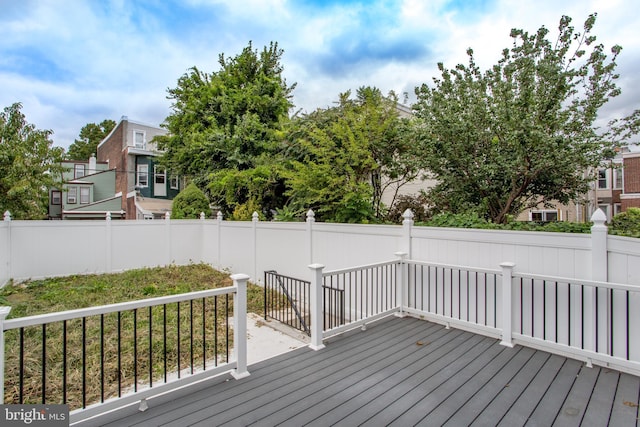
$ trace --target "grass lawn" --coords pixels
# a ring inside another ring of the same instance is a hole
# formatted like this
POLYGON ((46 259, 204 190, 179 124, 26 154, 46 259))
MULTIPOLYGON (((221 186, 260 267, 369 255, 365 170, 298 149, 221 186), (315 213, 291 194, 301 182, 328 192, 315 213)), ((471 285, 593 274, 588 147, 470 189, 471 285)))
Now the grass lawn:
MULTIPOLYGON (((25 328, 21 337, 18 329, 7 331, 5 335, 5 403, 18 403, 20 399, 20 376, 22 371, 22 403, 40 403, 42 398, 42 353, 46 351, 46 403, 67 403, 74 409, 116 396, 138 384, 144 387, 151 379, 155 384, 165 376, 194 365, 201 368, 203 364, 224 363, 233 337, 227 325, 227 317, 232 315, 232 298, 217 297, 189 302, 132 311, 48 324, 45 331, 40 327, 25 328), (20 339, 25 353, 20 356, 20 339), (43 337, 46 333, 46 344, 43 349, 43 337)), ((12 309, 9 318, 15 318, 217 288, 233 285, 228 275, 203 264, 141 269, 117 274, 81 275, 9 284, 0 291, 0 305, 10 305, 12 309)), ((249 283, 247 291, 247 311, 263 314, 264 289, 249 283)))

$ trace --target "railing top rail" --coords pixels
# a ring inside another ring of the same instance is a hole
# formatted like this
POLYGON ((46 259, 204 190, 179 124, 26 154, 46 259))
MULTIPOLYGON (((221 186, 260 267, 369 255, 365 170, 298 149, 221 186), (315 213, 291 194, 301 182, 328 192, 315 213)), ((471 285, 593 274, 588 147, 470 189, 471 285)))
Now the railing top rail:
POLYGON ((323 272, 322 276, 325 277, 332 275, 349 273, 352 272, 366 269, 371 268, 378 267, 395 264, 397 264, 401 261, 397 260, 393 260, 375 263, 346 268, 327 271, 323 272))
POLYGON ((3 330, 8 330, 37 325, 91 316, 154 306, 165 304, 191 300, 235 293, 237 290, 235 286, 214 289, 146 299, 121 303, 85 308, 18 318, 7 320, 3 322, 3 330))
POLYGON ((310 281, 297 278, 281 274, 280 274, 275 270, 268 270, 264 273, 272 274, 279 277, 294 280, 298 282, 305 283, 311 284, 310 283, 310 281))
POLYGON ((406 260, 405 263, 409 264, 446 268, 450 269, 468 271, 481 273, 501 275, 501 270, 495 269, 490 269, 450 264, 428 262, 424 261, 412 260, 406 260))
POLYGON ((640 293, 640 286, 631 285, 611 282, 594 281, 590 280, 574 278, 550 276, 537 274, 522 273, 514 272, 512 275, 513 278, 522 278, 552 282, 575 284, 583 285, 593 287, 599 287, 640 293))

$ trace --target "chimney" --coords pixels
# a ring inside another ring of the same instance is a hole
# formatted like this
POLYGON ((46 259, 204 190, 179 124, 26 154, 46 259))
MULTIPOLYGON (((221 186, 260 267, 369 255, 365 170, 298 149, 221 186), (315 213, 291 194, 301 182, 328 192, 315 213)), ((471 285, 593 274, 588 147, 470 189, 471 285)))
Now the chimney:
POLYGON ((92 154, 89 160, 89 169, 88 173, 91 174, 93 174, 97 172, 97 167, 95 154, 92 154))

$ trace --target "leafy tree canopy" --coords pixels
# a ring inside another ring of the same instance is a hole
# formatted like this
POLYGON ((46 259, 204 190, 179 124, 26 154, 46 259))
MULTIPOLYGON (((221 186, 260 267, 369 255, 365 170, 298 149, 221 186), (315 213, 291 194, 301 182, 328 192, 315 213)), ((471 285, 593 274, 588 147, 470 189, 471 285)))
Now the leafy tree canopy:
POLYGON ((360 87, 352 99, 350 91, 340 94, 338 106, 326 109, 320 109, 295 120, 291 127, 286 153, 290 161, 290 169, 285 173, 291 209, 312 208, 319 219, 340 222, 358 222, 384 219, 385 212, 382 203, 382 194, 391 187, 394 191, 417 175, 417 164, 410 151, 409 124, 400 118, 396 108, 397 96, 391 92, 386 98, 377 88, 360 87))
POLYGON ((52 131, 36 129, 34 125, 28 123, 21 111, 22 106, 19 102, 14 104, 5 108, 0 114, 0 212, 9 211, 14 219, 42 219, 46 216, 48 203, 48 189, 56 185, 56 177, 61 176, 62 168, 60 162, 63 152, 61 147, 53 147, 50 138, 52 131))
POLYGON ((69 147, 69 149, 65 156, 66 159, 71 160, 86 160, 97 153, 97 147, 102 140, 111 132, 116 125, 115 120, 105 119, 100 124, 92 123, 88 123, 80 130, 79 139, 76 139, 69 147))
POLYGON ((177 87, 168 90, 168 98, 173 100, 172 113, 162 125, 168 129, 169 134, 158 138, 159 148, 165 150, 162 161, 172 171, 189 176, 202 185, 208 186, 212 202, 219 205, 227 216, 239 205, 252 200, 252 207, 265 211, 275 208, 270 201, 262 200, 261 195, 273 193, 276 189, 268 187, 276 184, 279 180, 261 180, 253 183, 251 176, 262 176, 261 172, 253 169, 272 163, 282 140, 284 126, 289 119, 288 112, 292 107, 291 94, 296 85, 288 86, 282 75, 283 69, 280 63, 283 52, 275 42, 258 53, 250 43, 240 54, 229 59, 222 53, 219 57, 220 71, 206 74, 195 67, 179 78, 177 87), (232 203, 227 203, 228 193, 221 185, 222 181, 234 180, 239 185, 245 181, 248 186, 237 188, 238 194, 232 203), (240 170, 245 178, 236 179, 240 170), (260 182, 265 188, 254 189, 260 182))
POLYGON ((172 219, 196 219, 200 218, 200 215, 203 211, 207 217, 210 212, 209 205, 209 200, 202 190, 201 190, 193 183, 191 183, 181 191, 173 200, 171 216, 172 219))
POLYGON ((541 202, 577 200, 587 190, 591 178, 585 171, 595 166, 612 151, 613 145, 610 138, 598 134, 594 125, 599 109, 610 99, 620 93, 616 85, 615 61, 622 48, 614 45, 609 56, 591 33, 596 20, 595 14, 586 19, 582 33, 575 30, 569 17, 563 16, 560 21, 558 38, 553 42, 547 39, 549 31, 543 26, 534 35, 519 29, 512 30, 513 46, 502 51, 502 58, 492 67, 484 72, 476 65, 472 49, 468 49, 469 63, 449 70, 439 63, 441 78, 435 78, 431 87, 425 84, 415 90, 418 98, 415 110, 420 120, 420 154, 425 168, 440 182, 430 193, 432 204, 455 213, 472 211, 497 223, 504 223, 508 217, 541 202))

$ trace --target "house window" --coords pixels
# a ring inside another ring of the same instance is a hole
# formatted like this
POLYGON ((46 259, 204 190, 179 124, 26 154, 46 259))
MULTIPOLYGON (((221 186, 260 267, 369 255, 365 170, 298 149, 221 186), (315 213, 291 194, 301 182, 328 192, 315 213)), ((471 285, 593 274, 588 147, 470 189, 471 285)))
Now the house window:
POLYGON ((617 215, 622 212, 621 204, 619 203, 615 203, 614 206, 614 216, 617 215))
POLYGON ((76 179, 81 178, 85 176, 85 165, 83 164, 75 164, 74 167, 74 178, 76 179))
POLYGON ((177 175, 174 175, 170 176, 170 188, 173 189, 178 190, 179 188, 179 179, 177 175))
POLYGON ((536 211, 532 211, 530 220, 536 222, 549 222, 558 220, 558 212, 555 210, 538 210, 536 211))
POLYGON ((145 133, 142 131, 134 131, 134 144, 135 148, 142 149, 146 149, 145 137, 145 133))
POLYGON ((86 204, 90 203, 90 188, 88 187, 80 187, 80 204, 86 204))
POLYGON ((622 189, 623 185, 623 170, 620 168, 616 168, 618 169, 613 169, 614 179, 614 189, 622 189))
POLYGON ((606 189, 608 188, 607 177, 607 170, 605 169, 599 169, 598 172, 598 189, 606 189))
POLYGON ((77 203, 77 187, 70 187, 68 188, 67 197, 67 203, 69 204, 73 204, 77 203))
POLYGON ((61 205, 61 191, 55 190, 53 190, 51 194, 51 204, 54 205, 61 205))
POLYGON ((136 185, 139 187, 148 187, 148 172, 149 166, 145 164, 141 164, 137 166, 137 172, 136 185))

